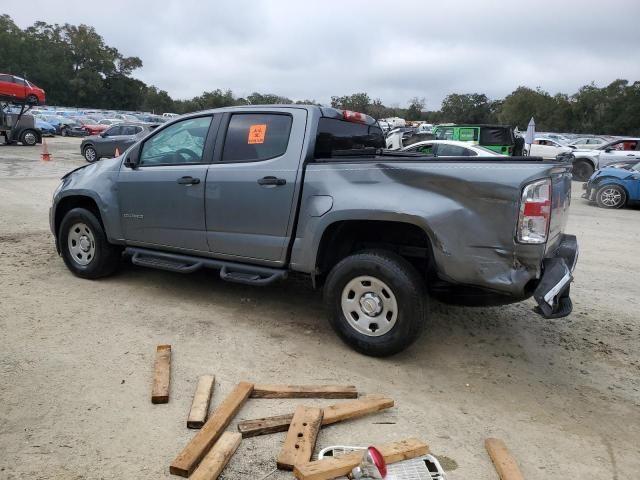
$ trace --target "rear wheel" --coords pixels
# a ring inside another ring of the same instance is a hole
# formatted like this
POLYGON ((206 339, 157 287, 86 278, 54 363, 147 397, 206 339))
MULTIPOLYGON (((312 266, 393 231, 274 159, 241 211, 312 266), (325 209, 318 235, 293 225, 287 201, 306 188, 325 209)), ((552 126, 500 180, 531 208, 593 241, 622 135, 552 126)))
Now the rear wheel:
POLYGON ((579 159, 574 161, 573 166, 573 178, 578 181, 586 182, 591 176, 594 172, 594 168, 592 164, 588 161, 583 159, 579 159))
POLYGON ((354 349, 366 355, 383 357, 397 353, 405 349, 417 339, 424 328, 427 304, 425 287, 422 279, 414 267, 403 258, 391 252, 372 250, 353 255, 344 259, 334 267, 328 276, 324 291, 325 303, 330 315, 329 320, 332 327, 341 338, 354 349))
POLYGON ((617 185, 606 185, 599 189, 596 194, 596 200, 599 207, 611 209, 622 208, 626 203, 626 197, 627 199, 626 191, 621 187, 617 185))
POLYGON ((91 211, 81 208, 71 209, 64 217, 59 228, 59 243, 62 255, 66 265, 75 275, 83 278, 94 279, 110 275, 116 271, 120 264, 120 249, 109 243, 100 222, 91 211))
POLYGON ((26 96, 26 103, 30 105, 37 105, 39 102, 37 96, 33 94, 26 96))

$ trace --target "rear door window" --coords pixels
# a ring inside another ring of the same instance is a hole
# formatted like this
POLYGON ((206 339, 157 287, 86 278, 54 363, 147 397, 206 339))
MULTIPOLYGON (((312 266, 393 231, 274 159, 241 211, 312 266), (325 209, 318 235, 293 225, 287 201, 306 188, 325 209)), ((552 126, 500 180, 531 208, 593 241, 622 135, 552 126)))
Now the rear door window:
POLYGON ((315 150, 314 154, 315 158, 330 158, 334 156, 347 155, 351 152, 370 148, 377 149, 384 148, 385 145, 384 136, 381 129, 377 124, 369 125, 362 123, 352 122, 333 118, 323 117, 319 121, 315 150))
POLYGON ((474 128, 460 128, 459 131, 459 140, 462 141, 477 141, 478 139, 479 134, 478 129, 474 128))
POLYGON ((225 139, 222 157, 222 162, 250 162, 261 161, 277 157, 285 154, 289 141, 292 123, 292 117, 287 114, 243 114, 233 114, 230 119, 225 139))

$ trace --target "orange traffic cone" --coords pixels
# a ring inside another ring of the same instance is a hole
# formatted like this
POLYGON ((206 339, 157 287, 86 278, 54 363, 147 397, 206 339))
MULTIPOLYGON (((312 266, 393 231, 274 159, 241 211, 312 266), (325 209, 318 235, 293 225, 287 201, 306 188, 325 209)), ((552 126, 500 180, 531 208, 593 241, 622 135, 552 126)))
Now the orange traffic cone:
POLYGON ((44 161, 50 161, 51 159, 51 155, 48 150, 47 141, 46 143, 46 138, 43 138, 43 150, 41 155, 41 159, 44 161))
POLYGON ((116 157, 120 156, 120 152, 118 147, 116 145, 114 156, 116 157))

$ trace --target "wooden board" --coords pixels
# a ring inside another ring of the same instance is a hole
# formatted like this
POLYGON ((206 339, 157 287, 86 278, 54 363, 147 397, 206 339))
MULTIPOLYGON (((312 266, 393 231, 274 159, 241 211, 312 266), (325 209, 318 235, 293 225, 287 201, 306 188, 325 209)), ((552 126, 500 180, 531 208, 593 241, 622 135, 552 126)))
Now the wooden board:
MULTIPOLYGON (((327 458, 303 464, 296 465, 294 472, 295 477, 300 480, 325 480, 332 479, 349 474, 353 468, 360 464, 363 457, 363 452, 357 452, 334 458, 327 458)), ((419 439, 413 438, 381 445, 375 445, 384 457, 386 462, 390 464, 428 454, 429 450, 428 445, 419 439)))
POLYGON ((502 440, 494 438, 487 438, 485 441, 485 447, 494 465, 499 476, 500 480, 525 480, 513 457, 502 440))
POLYGON ((151 399, 153 404, 168 403, 169 399, 171 362, 171 345, 158 345, 156 351, 153 380, 152 395, 151 399))
POLYGON ((252 394, 252 398, 327 398, 331 399, 346 398, 357 398, 358 394, 355 386, 345 385, 290 385, 268 384, 260 385, 256 384, 252 394))
MULTIPOLYGON (((323 408, 323 417, 322 424, 323 426, 350 419, 355 418, 389 408, 394 406, 394 400, 380 395, 368 395, 359 399, 342 402, 323 408)), ((238 424, 238 429, 244 438, 252 437, 271 433, 287 431, 294 414, 283 415, 243 421, 238 424)))
POLYGON ((207 418, 211 398, 213 390, 215 377, 210 375, 206 375, 199 377, 198 382, 187 421, 187 428, 199 429, 203 426, 207 418))
POLYGON ((170 466, 170 473, 186 477, 190 475, 204 456, 222 434, 224 430, 232 420, 235 415, 249 397, 253 388, 253 384, 242 382, 237 385, 234 389, 218 407, 202 427, 176 458, 170 466))
POLYGON ((277 458, 277 468, 285 470, 293 470, 294 466, 301 464, 305 464, 309 462, 314 451, 318 433, 321 427, 323 412, 320 408, 310 407, 306 407, 301 405, 296 408, 283 446, 277 458))
POLYGON ((241 440, 241 434, 227 431, 223 433, 219 439, 210 450, 190 477, 190 480, 216 480, 235 452, 240 444, 241 440))

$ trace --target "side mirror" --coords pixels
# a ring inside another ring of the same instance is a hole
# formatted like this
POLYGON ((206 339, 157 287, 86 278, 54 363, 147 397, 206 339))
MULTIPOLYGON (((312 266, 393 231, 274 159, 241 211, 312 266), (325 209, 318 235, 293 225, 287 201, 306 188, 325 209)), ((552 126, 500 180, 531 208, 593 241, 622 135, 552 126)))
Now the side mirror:
POLYGON ((609 153, 614 149, 610 148, 606 148, 604 151, 604 152, 609 153))
POLYGON ((100 137, 104 138, 108 137, 107 136, 106 132, 101 132, 100 135, 100 137))
POLYGON ((126 157, 124 161, 124 166, 133 169, 137 168, 139 161, 140 147, 136 146, 130 150, 126 157))

